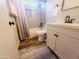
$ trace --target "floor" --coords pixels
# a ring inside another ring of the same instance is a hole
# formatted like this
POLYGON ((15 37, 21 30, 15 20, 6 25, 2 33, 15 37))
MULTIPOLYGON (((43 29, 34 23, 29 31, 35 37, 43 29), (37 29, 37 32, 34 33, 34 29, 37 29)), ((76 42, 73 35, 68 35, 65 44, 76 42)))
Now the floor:
POLYGON ((25 38, 27 39, 20 42, 19 50, 23 49, 24 48, 28 48, 33 45, 38 45, 42 42, 38 42, 38 38, 35 34, 35 36, 30 36, 29 38, 25 38))
POLYGON ((46 43, 44 42, 39 42, 37 37, 34 37, 30 38, 30 40, 21 41, 20 48, 19 49, 20 59, 57 59, 57 58, 46 45, 46 43))

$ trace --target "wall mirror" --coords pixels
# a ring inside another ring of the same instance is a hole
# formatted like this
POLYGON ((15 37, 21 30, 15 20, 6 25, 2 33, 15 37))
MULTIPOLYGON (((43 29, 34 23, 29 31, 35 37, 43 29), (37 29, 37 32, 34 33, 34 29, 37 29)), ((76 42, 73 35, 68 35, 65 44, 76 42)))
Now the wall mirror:
POLYGON ((63 0, 62 6, 62 10, 67 10, 79 7, 79 0, 63 0))

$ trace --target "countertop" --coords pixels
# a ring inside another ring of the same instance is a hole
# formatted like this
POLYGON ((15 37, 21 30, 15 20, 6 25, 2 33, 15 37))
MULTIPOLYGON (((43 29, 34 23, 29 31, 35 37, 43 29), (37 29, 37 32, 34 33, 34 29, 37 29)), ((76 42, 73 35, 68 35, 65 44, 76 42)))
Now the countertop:
POLYGON ((67 23, 56 23, 50 22, 46 24, 52 26, 64 27, 68 28, 75 29, 79 30, 79 24, 75 24, 67 23))

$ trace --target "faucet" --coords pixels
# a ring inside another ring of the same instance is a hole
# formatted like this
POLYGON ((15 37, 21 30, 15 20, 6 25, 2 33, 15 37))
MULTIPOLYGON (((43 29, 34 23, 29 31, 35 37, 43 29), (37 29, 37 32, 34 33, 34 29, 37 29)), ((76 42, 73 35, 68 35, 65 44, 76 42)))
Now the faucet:
POLYGON ((64 20, 66 21, 63 23, 73 23, 73 20, 77 20, 69 17, 71 16, 67 15, 69 16, 66 16, 64 20))

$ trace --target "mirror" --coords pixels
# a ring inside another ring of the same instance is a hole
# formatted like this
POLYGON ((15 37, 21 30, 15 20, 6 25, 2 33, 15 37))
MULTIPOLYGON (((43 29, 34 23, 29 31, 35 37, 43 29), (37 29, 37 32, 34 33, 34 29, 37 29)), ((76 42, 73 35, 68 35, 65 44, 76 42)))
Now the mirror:
POLYGON ((79 0, 63 0, 62 6, 62 10, 67 10, 79 7, 79 0))

